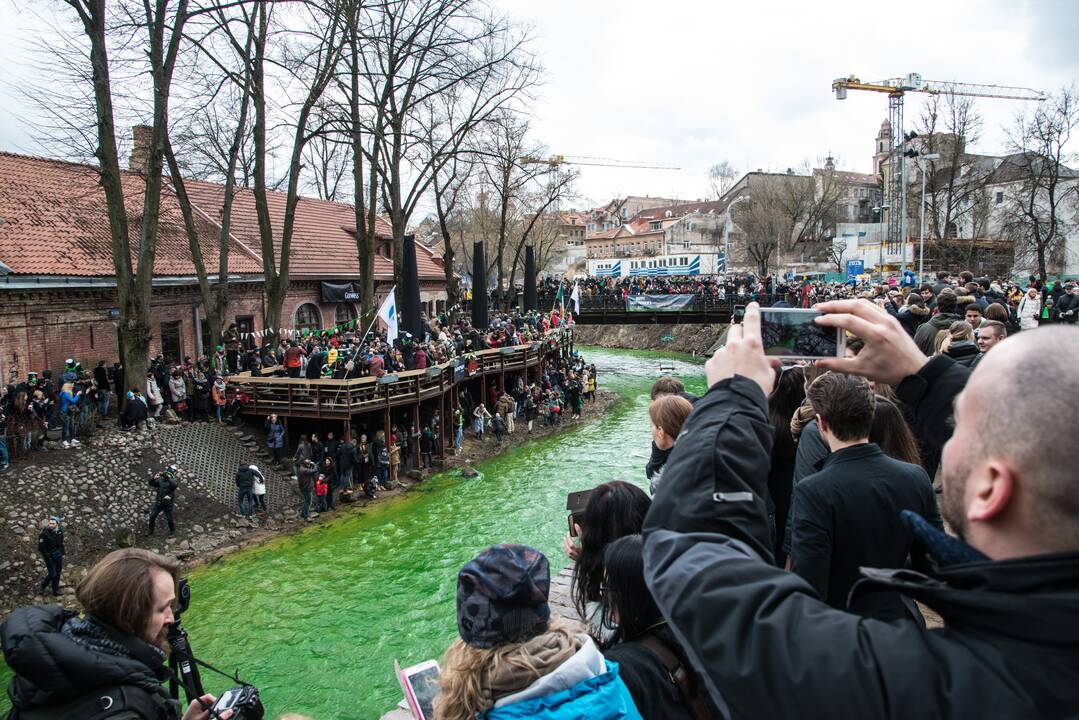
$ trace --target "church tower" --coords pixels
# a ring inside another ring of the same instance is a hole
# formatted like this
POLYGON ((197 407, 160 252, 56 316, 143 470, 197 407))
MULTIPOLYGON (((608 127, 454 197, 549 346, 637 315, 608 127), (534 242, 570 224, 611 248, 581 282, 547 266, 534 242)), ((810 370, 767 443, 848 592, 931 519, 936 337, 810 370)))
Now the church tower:
POLYGON ((878 175, 882 164, 887 161, 891 153, 892 141, 892 134, 890 121, 886 118, 881 125, 875 141, 875 151, 873 157, 873 173, 878 175))

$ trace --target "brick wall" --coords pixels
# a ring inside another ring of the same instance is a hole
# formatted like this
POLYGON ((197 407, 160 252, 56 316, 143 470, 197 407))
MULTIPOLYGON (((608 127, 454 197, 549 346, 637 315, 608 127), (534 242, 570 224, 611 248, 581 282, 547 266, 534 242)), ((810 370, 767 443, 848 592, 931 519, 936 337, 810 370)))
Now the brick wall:
MULTIPOLYGON (((104 359, 109 365, 118 360, 117 328, 109 316, 109 309, 116 307, 115 291, 110 289, 90 290, 58 290, 0 292, 0 372, 6 382, 9 369, 15 367, 22 378, 31 370, 39 372, 47 368, 58 374, 67 357, 74 357, 88 369, 104 359)), ((195 306, 200 304, 201 296, 195 286, 155 289, 152 298, 150 355, 162 352, 162 322, 179 322, 179 349, 181 355, 198 355, 195 306)), ((231 288, 226 324, 238 316, 251 315, 257 328, 262 325, 262 301, 261 284, 238 284, 231 288)))

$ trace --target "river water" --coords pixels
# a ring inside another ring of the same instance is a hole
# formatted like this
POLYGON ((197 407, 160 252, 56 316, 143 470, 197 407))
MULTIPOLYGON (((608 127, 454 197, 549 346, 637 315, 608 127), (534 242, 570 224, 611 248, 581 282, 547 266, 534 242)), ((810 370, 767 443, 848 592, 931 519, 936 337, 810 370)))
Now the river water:
MULTIPOLYGON (((649 450, 648 393, 662 363, 673 364, 690 391, 700 392, 704 385, 702 366, 661 354, 584 348, 580 351, 598 367, 601 386, 618 392, 623 399, 601 419, 585 427, 521 446, 478 466, 481 476, 469 479, 453 472, 437 475, 408 493, 369 508, 235 554, 191 575, 192 605, 184 620, 195 654, 259 687, 270 719, 286 712, 301 712, 319 720, 376 719, 402 697, 392 669, 395 658, 404 666, 440 656, 455 635, 455 572, 482 547, 501 542, 527 543, 547 553, 554 573, 567 562, 559 546, 565 529, 565 494, 615 478, 645 484, 643 469, 649 450)), ((219 692, 233 683, 204 671, 203 679, 208 691, 219 692)))

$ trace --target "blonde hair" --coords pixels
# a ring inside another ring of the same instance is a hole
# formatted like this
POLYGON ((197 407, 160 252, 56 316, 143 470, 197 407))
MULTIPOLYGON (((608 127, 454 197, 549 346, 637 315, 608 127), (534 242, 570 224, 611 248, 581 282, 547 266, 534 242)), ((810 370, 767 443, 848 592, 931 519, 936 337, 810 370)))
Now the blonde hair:
MULTIPOLYGON (((507 665, 537 679, 543 675, 534 658, 527 650, 527 643, 516 643, 490 648, 476 648, 457 638, 451 644, 443 657, 443 666, 439 681, 440 693, 434 703, 435 720, 473 720, 478 714, 491 709, 498 698, 494 698, 490 684, 490 678, 500 673, 507 665)), ((559 635, 562 642, 570 645, 576 643, 575 634, 562 624, 552 621, 546 635, 559 635)))
POLYGON ((939 331, 936 340, 939 353, 946 353, 953 341, 973 339, 973 327, 964 320, 953 322, 948 329, 939 331))
POLYGON ((649 409, 649 413, 652 424, 660 428, 671 440, 675 440, 680 432, 687 417, 692 413, 693 405, 686 399, 678 395, 662 395, 651 402, 649 409))

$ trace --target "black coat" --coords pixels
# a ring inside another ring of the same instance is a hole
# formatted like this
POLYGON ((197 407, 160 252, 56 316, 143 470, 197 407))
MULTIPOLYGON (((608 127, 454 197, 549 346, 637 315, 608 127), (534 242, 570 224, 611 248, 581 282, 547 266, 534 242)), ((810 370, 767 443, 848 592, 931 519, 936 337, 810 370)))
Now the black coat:
POLYGON ((148 485, 156 489, 155 501, 160 504, 165 505, 172 504, 175 498, 175 493, 178 485, 175 479, 167 473, 163 473, 156 476, 148 481, 148 485))
POLYGON ((43 556, 54 557, 62 557, 65 553, 63 530, 58 527, 55 531, 47 527, 40 532, 38 540, 38 550, 43 556))
MULTIPOLYGON (((666 669, 658 655, 641 642, 634 640, 620 643, 604 651, 604 657, 619 664, 619 676, 625 683, 641 716, 649 720, 692 720, 692 716, 678 687, 669 679, 666 669)), ((659 639, 679 657, 678 642, 667 626, 661 626, 650 633, 659 639)))
POLYGON ((358 459, 356 447, 349 441, 340 445, 337 449, 336 455, 338 468, 343 472, 351 471, 358 463, 358 459))
POLYGON ((248 465, 240 465, 235 476, 234 482, 239 489, 252 489, 254 485, 254 471, 252 471, 248 465))
MULTIPOLYGON (((644 567, 649 587, 695 668, 704 675, 709 694, 726 717, 777 717, 866 718, 1067 717, 1079 714, 1079 553, 993 562, 984 560, 937 566, 930 574, 866 570, 875 586, 904 593, 942 614, 946 628, 927 631, 913 621, 880 622, 829 607, 802 578, 770 565, 764 496, 772 434, 761 387, 744 377, 717 382, 689 416, 665 472, 668 478, 655 498, 644 522, 644 567)), ((944 356, 931 359, 916 376, 907 377, 896 390, 901 400, 910 404, 924 435, 939 445, 949 439, 951 405, 970 373, 944 356)))
POLYGON ((116 717, 170 718, 178 720, 181 716, 179 703, 170 699, 162 682, 165 678, 162 654, 141 640, 128 637, 123 642, 129 646, 128 657, 113 651, 111 639, 91 648, 82 637, 63 632, 65 627, 86 627, 89 623, 79 620, 74 612, 52 605, 24 607, 15 610, 0 628, 4 658, 15 674, 7 691, 13 707, 28 717, 66 718, 83 702, 97 699, 108 689, 123 686, 148 703, 163 710, 161 715, 129 711, 116 717))
MULTIPOLYGON (((874 442, 841 449, 829 455, 820 471, 805 478, 794 490, 791 558, 794 571, 812 585, 820 597, 833 607, 847 609, 851 589, 861 577, 860 567, 898 568, 905 565, 913 540, 913 530, 900 519, 902 510, 912 510, 943 531, 932 484, 923 468, 888 457, 874 442)), ((870 617, 891 620, 907 617, 907 611, 898 593, 869 593, 853 599, 848 609, 870 617)))

